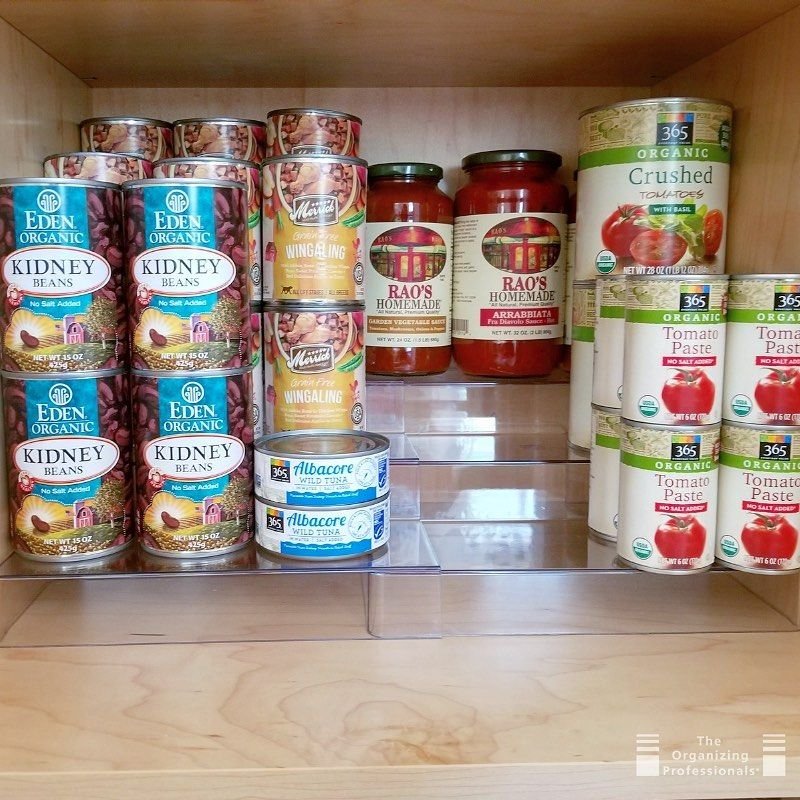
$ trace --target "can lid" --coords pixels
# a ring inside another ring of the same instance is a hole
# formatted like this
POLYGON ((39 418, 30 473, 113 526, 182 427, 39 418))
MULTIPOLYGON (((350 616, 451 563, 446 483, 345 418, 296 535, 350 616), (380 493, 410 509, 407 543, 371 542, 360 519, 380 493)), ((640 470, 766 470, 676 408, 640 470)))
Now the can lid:
POLYGON ((705 433, 712 434, 719 431, 721 427, 720 422, 704 425, 679 424, 675 425, 656 423, 652 423, 635 420, 621 416, 621 424, 628 427, 659 430, 676 433, 688 432, 704 434, 705 433))
POLYGON ((303 163, 317 163, 327 161, 362 166, 367 167, 367 161, 357 157, 332 154, 310 154, 294 155, 288 154, 266 158, 262 163, 262 167, 274 163, 298 162, 303 163))
POLYGON ((57 153, 46 156, 43 160, 43 164, 57 158, 81 157, 118 158, 123 158, 134 159, 138 161, 150 161, 138 153, 118 152, 80 151, 72 151, 70 152, 57 153))
MULTIPOLYGON (((800 435, 800 427, 795 425, 769 424, 759 424, 738 420, 730 420, 723 418, 720 425, 724 428, 732 427, 755 431, 759 433, 767 435, 773 432, 789 435, 796 436, 800 435)), ((761 459, 765 461, 770 459, 761 459)))
POLYGON ((225 369, 199 370, 180 370, 172 371, 141 369, 131 369, 132 378, 184 379, 189 378, 228 377, 243 375, 254 372, 255 366, 248 366, 239 368, 225 369))
POLYGON ((269 301, 265 303, 266 311, 270 313, 288 313, 308 311, 322 312, 326 311, 342 313, 353 313, 365 311, 365 305, 363 301, 350 301, 328 300, 293 300, 269 301))
POLYGON ((255 449, 260 452, 285 456, 325 458, 353 455, 363 455, 389 450, 389 440, 381 435, 363 431, 331 430, 321 429, 317 430, 299 430, 275 433, 262 437, 255 442, 255 449))
POLYGON ((699 103, 720 106, 732 109, 733 107, 731 102, 719 99, 688 96, 684 97, 674 96, 670 97, 642 98, 629 100, 619 101, 615 103, 590 107, 579 114, 579 119, 587 115, 601 111, 625 107, 645 105, 663 106, 684 105, 690 103, 699 103))
POLYGON ((556 169, 562 165, 562 156, 554 151, 538 150, 501 150, 485 151, 471 154, 462 159, 462 169, 467 170, 476 166, 506 163, 541 163, 556 169))
POLYGON ((621 408, 615 407, 611 407, 596 403, 592 402, 591 405, 592 410, 605 413, 616 416, 621 417, 621 408))
POLYGON ((148 187, 172 185, 178 187, 205 187, 247 189, 246 184, 241 181, 187 177, 172 177, 170 178, 155 178, 139 179, 132 181, 125 182, 122 187, 125 191, 133 189, 144 188, 148 187))
POLYGON ((268 111, 267 118, 289 114, 329 116, 342 118, 362 124, 362 120, 360 117, 344 112, 321 108, 306 107, 302 108, 285 108, 268 111))
POLYGON ((93 379, 113 377, 121 375, 127 375, 128 370, 124 368, 116 368, 105 370, 88 370, 77 372, 44 372, 38 373, 7 371, 0 372, 0 376, 5 379, 18 380, 25 382, 39 380, 52 380, 57 379, 63 381, 75 379, 93 379))
POLYGON ((371 179, 385 177, 417 177, 441 180, 443 176, 443 169, 439 166, 434 164, 417 162, 393 162, 389 163, 372 164, 368 169, 368 177, 371 179))
POLYGON ((729 276, 730 281, 746 281, 769 280, 778 280, 790 282, 800 282, 800 273, 756 273, 752 274, 737 274, 729 276))
POLYGON ((259 120, 242 118, 222 117, 201 117, 197 118, 185 118, 173 121, 172 125, 176 127, 188 124, 200 123, 215 124, 219 124, 228 125, 226 124, 248 125, 260 127, 266 127, 266 122, 259 120))
POLYGON ((43 189, 54 186, 68 186, 92 188, 112 189, 116 191, 121 191, 122 187, 115 183, 105 181, 101 181, 60 177, 52 178, 45 178, 22 177, 18 178, 12 178, 0 179, 0 186, 29 185, 39 185, 43 189))
POLYGON ((161 165, 172 165, 210 163, 212 164, 217 163, 232 166, 251 168, 258 168, 258 165, 251 161, 227 157, 222 155, 214 154, 210 155, 204 154, 200 154, 195 156, 164 158, 154 162, 154 166, 161 165))
POLYGON ((96 124, 126 124, 147 125, 172 129, 172 123, 167 121, 153 118, 117 116, 105 116, 84 119, 79 124, 81 128, 87 125, 96 124))
POLYGON ((702 282, 710 282, 715 281, 728 282, 729 276, 725 274, 698 274, 685 272, 687 273, 669 273, 652 275, 644 274, 625 274, 627 281, 681 281, 702 282))

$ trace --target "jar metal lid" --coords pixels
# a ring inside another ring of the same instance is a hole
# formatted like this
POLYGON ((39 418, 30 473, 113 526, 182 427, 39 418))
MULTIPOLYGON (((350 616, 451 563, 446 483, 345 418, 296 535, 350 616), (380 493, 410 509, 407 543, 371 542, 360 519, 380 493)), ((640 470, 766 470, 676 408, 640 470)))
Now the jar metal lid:
POLYGON ((471 154, 462 159, 462 169, 467 170, 474 167, 483 165, 517 163, 541 163, 556 169, 562 165, 562 156, 554 151, 544 150, 494 150, 480 152, 471 154))
POLYGON ((441 180, 443 176, 443 170, 440 166, 428 163, 412 162, 394 162, 390 163, 381 163, 371 165, 368 169, 368 178, 372 179, 386 177, 417 177, 441 180))

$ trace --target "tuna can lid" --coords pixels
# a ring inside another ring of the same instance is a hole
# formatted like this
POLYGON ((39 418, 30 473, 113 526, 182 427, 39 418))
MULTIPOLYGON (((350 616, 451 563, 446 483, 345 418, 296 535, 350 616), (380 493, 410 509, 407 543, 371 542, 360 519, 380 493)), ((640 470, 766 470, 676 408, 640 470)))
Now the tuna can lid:
POLYGON ((266 454, 284 456, 319 458, 325 459, 346 456, 359 456, 389 451, 389 440, 381 435, 363 431, 314 429, 312 430, 297 430, 270 434, 255 441, 255 449, 266 454))
POLYGON ((285 108, 268 111, 267 117, 270 118, 289 114, 308 115, 338 117, 362 124, 362 120, 360 117, 344 112, 320 108, 306 107, 304 108, 285 108))
POLYGON ((534 149, 536 150, 501 150, 485 151, 471 154, 462 159, 462 169, 467 170, 477 166, 496 164, 523 163, 541 163, 558 170, 562 163, 562 156, 554 151, 534 149))
POLYGON ((393 162, 389 163, 372 164, 368 169, 368 175, 369 179, 388 177, 415 177, 441 180, 443 176, 443 168, 435 164, 416 162, 393 162))

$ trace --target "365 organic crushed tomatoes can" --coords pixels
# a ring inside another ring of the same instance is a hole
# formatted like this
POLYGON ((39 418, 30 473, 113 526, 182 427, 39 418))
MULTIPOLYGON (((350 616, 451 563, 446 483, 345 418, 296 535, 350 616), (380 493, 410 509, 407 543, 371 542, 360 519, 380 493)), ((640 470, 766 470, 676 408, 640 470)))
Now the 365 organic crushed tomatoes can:
POLYGON ((627 276, 624 348, 622 416, 628 419, 667 425, 683 424, 704 425, 716 423, 721 419, 723 363, 725 352, 727 276, 706 275, 702 276, 627 276))
POLYGON ((673 272, 724 273, 731 146, 732 107, 726 102, 694 98, 674 97, 633 100, 588 110, 581 115, 580 123, 577 225, 581 233, 577 243, 576 280, 616 272, 651 274, 673 272))
POLYGON ((625 275, 613 275, 598 277, 596 292, 596 315, 592 388, 592 402, 605 407, 620 408, 622 399, 625 303, 625 275))
POLYGON ((723 421, 722 426, 719 477, 719 506, 716 556, 719 561, 735 569, 759 573, 784 573, 800 570, 800 429, 793 427, 771 426, 766 427, 723 421))
POLYGON ((574 447, 588 451, 591 443, 591 403, 594 353, 593 347, 596 319, 596 281, 590 280, 573 282, 572 335, 569 407, 568 418, 568 441, 574 447))
POLYGON ((672 427, 643 424, 622 419, 620 427, 620 483, 617 550, 620 559, 636 568, 654 572, 687 573, 701 571, 713 564, 716 526, 718 466, 720 441, 720 425, 672 427))
POLYGON ((722 414, 724 419, 762 425, 800 425, 800 274, 774 275, 731 275, 729 288, 724 394, 722 414))

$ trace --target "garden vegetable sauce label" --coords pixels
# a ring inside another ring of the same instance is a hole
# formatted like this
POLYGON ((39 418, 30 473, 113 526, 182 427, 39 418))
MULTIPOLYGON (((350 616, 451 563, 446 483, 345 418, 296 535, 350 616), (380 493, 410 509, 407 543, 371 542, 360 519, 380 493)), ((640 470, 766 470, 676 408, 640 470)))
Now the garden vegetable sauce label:
POLYGON ((453 338, 504 341, 562 338, 564 331, 564 276, 566 260, 566 214, 537 213, 526 214, 483 214, 460 216, 455 219, 454 245, 453 338))
POLYGON ((666 98, 626 102, 585 112, 581 117, 577 221, 581 234, 577 242, 576 279, 586 279, 593 275, 625 272, 639 274, 724 272, 730 163, 731 107, 724 103, 686 98, 666 98))

